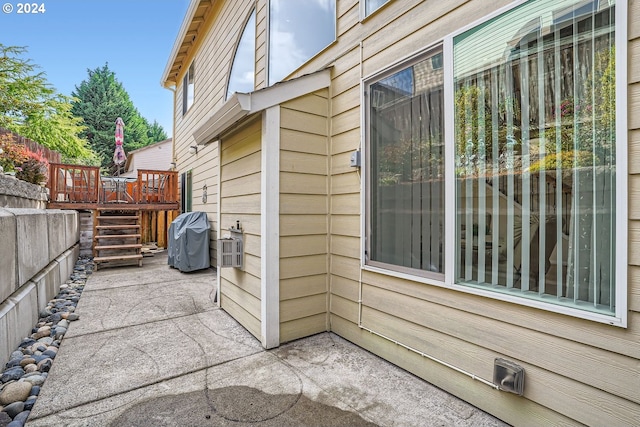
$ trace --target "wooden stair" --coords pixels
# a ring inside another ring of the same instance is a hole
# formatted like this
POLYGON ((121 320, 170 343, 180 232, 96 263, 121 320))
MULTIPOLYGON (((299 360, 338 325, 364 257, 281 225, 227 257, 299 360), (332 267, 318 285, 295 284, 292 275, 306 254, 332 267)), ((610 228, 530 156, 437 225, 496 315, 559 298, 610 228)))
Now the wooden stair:
POLYGON ((141 267, 143 257, 142 253, 140 215, 140 211, 118 211, 110 209, 98 209, 94 214, 94 230, 93 249, 95 269, 108 266, 118 266, 135 264, 141 267))

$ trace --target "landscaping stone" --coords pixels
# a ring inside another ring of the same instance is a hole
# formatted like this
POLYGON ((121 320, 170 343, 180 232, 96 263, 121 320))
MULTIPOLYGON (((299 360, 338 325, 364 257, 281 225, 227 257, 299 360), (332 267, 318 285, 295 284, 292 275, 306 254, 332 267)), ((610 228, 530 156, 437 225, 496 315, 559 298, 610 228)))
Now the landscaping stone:
POLYGON ((31 391, 32 385, 26 382, 15 382, 6 385, 0 394, 0 405, 8 405, 15 402, 21 401, 25 401, 29 396, 31 391))
POLYGON ((23 427, 40 392, 40 386, 44 383, 53 364, 61 341, 66 333, 72 322, 79 319, 79 315, 74 312, 82 293, 87 276, 92 273, 93 267, 92 258, 82 255, 77 261, 72 274, 65 284, 61 284, 59 294, 48 303, 46 307, 39 312, 40 317, 34 327, 30 336, 24 338, 16 350, 12 352, 9 360, 0 374, 0 427, 23 427))

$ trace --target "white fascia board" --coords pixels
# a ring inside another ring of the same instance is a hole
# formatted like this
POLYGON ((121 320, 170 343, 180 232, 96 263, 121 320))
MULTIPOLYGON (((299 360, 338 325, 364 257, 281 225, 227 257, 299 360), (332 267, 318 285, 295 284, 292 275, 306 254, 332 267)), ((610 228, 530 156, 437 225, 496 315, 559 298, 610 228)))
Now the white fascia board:
POLYGON ((325 69, 320 71, 249 93, 235 93, 193 133, 196 142, 202 146, 218 136, 237 122, 245 117, 315 91, 328 87, 331 81, 331 69, 325 69))
POLYGON ((287 81, 281 82, 269 87, 250 93, 251 99, 251 108, 253 113, 263 110, 324 88, 329 87, 331 80, 331 69, 325 69, 314 73, 306 75, 287 81))
POLYGON ((191 0, 191 1, 184 18, 170 54, 160 82, 162 87, 166 87, 166 83, 171 69, 176 59, 179 50, 186 35, 188 29, 194 16, 200 2, 200 0, 191 0))
POLYGON ((251 110, 251 98, 250 94, 240 93, 234 93, 231 98, 224 103, 219 110, 218 110, 207 119, 204 124, 197 129, 193 134, 196 142, 200 145, 204 145, 219 135, 238 121, 250 114, 251 110))

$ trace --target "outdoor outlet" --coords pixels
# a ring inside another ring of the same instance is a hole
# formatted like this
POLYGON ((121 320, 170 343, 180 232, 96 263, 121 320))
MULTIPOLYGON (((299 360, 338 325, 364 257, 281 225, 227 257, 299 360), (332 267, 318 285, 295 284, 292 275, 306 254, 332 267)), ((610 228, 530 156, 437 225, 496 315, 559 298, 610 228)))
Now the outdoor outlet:
POLYGON ((496 358, 494 364, 493 382, 501 390, 506 391, 520 395, 523 395, 524 385, 524 368, 508 360, 500 358, 496 358))
POLYGON ((351 154, 350 161, 350 166, 353 167, 361 167, 361 153, 358 149, 351 154))

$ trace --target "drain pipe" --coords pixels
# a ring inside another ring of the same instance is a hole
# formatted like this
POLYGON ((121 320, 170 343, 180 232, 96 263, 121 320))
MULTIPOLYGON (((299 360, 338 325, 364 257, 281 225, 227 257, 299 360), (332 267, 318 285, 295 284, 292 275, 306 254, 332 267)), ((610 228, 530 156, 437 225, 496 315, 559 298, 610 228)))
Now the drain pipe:
POLYGON ((363 330, 381 338, 391 342, 405 349, 418 354, 423 357, 442 365, 482 383, 494 389, 499 390, 499 386, 491 382, 463 369, 421 351, 398 341, 394 339, 364 326, 362 320, 363 293, 362 266, 360 266, 359 283, 358 308, 358 327, 363 330))

